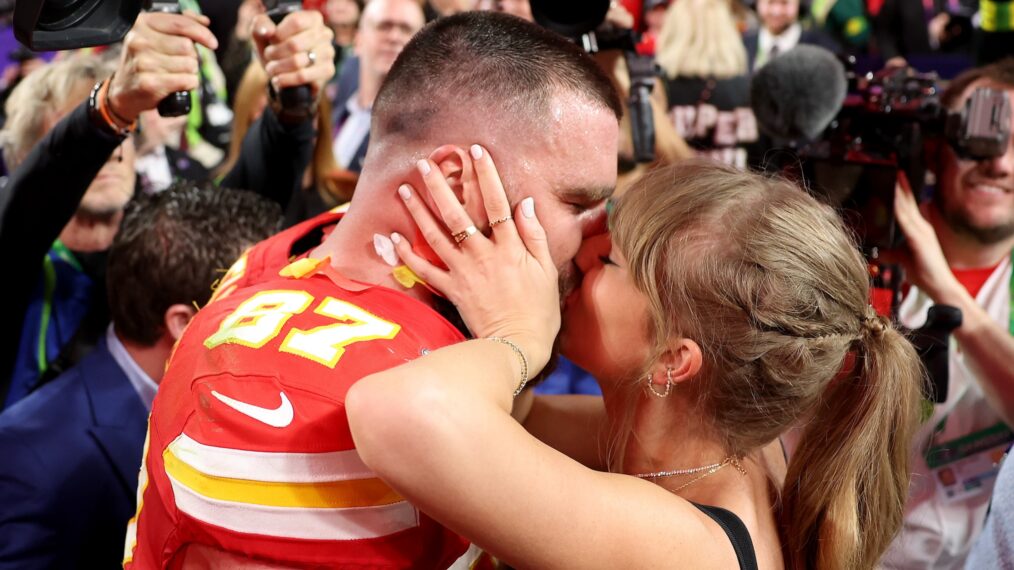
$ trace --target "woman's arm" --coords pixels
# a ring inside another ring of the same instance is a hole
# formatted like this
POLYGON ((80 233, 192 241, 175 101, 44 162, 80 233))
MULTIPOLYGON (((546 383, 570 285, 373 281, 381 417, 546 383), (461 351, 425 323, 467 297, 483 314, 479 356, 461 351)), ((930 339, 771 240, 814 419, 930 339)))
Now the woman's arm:
MULTIPOLYGON (((609 428, 603 399, 599 396, 583 395, 548 395, 534 397, 522 422, 523 427, 533 436, 550 447, 562 453, 589 468, 601 471, 607 470, 609 435, 609 428)), ((514 418, 519 417, 515 411, 514 418)))
MULTIPOLYGON (((279 101, 273 99, 260 118, 249 130, 243 142, 237 163, 220 182, 220 186, 250 190, 277 202, 285 212, 293 194, 301 190, 304 173, 311 160, 316 136, 329 137, 331 133, 316 133, 314 117, 287 117, 279 101)), ((324 23, 321 14, 315 11, 301 11, 290 14, 277 26, 263 13, 254 18, 254 28, 258 31, 254 36, 259 58, 276 91, 299 85, 308 85, 313 97, 319 97, 324 84, 334 75, 334 49, 332 45, 333 33, 324 23), (289 47, 297 42, 311 46, 316 59, 308 62, 305 51, 292 52, 289 47)))
POLYGON ((291 124, 283 124, 269 105, 262 115, 249 130, 243 141, 238 161, 219 183, 221 187, 250 190, 279 204, 284 212, 294 194, 300 191, 304 172, 310 162, 317 133, 314 128, 315 120, 311 117, 304 121, 291 124))
POLYGON ((348 418, 358 452, 369 467, 418 508, 502 560, 520 568, 590 568, 669 567, 677 560, 686 567, 706 568, 714 561, 696 557, 728 547, 725 535, 716 537, 693 506, 655 485, 631 477, 590 470, 530 436, 510 415, 512 396, 520 377, 520 362, 509 347, 481 338, 441 349, 408 364, 363 379, 351 388, 346 399, 348 418))

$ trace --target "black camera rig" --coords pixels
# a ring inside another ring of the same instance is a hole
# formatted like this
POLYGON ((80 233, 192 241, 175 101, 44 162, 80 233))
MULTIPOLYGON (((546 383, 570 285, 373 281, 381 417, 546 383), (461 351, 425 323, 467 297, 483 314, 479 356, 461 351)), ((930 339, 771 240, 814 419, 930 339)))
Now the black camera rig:
MULTIPOLYGON (((18 0, 14 7, 15 36, 24 45, 35 51, 74 49, 120 42, 133 25, 142 10, 157 12, 180 13, 179 3, 175 1, 131 0, 18 0)), ((304 116, 312 109, 313 101, 309 86, 303 85, 284 89, 278 95, 281 106, 286 112, 296 116, 304 116)), ((191 97, 188 92, 177 92, 167 97, 157 106, 162 116, 179 116, 189 114, 191 97)), ((288 14, 302 9, 302 0, 262 0, 267 13, 277 25, 288 14)))
POLYGON ((810 190, 841 210, 859 238, 865 253, 875 259, 879 250, 898 247, 903 240, 893 217, 893 200, 898 171, 903 172, 918 190, 926 176, 924 142, 933 136, 947 142, 959 157, 971 160, 986 160, 1004 154, 1010 141, 1011 103, 1003 92, 984 87, 975 90, 959 110, 946 109, 940 101, 939 78, 934 74, 922 74, 902 67, 860 77, 849 73, 850 92, 837 116, 818 139, 803 145, 796 152, 798 171, 794 173, 810 190))

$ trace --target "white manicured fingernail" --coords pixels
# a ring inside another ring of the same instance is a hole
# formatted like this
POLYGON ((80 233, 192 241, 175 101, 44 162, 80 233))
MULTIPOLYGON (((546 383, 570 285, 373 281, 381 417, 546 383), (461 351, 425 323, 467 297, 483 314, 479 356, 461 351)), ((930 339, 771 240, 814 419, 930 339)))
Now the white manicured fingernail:
POLYGON ((423 159, 417 162, 417 166, 420 171, 424 176, 430 174, 431 168, 427 160, 423 159))
POLYGON ((482 148, 478 144, 473 144, 470 148, 470 153, 473 159, 477 160, 481 158, 483 154, 482 148))
POLYGON ((395 244, 400 244, 402 240, 402 236, 396 232, 395 232, 391 234, 391 241, 395 244))
POLYGON ((375 251, 389 266, 395 267, 398 263, 397 255, 394 250, 394 246, 391 239, 384 235, 378 234, 374 234, 373 238, 375 251))
POLYGON ((408 200, 411 196, 411 190, 408 185, 404 185, 399 186, 398 191, 399 196, 404 200, 408 200))
POLYGON ((529 197, 524 199, 521 203, 522 209, 522 213, 525 218, 530 218, 534 217, 535 211, 534 198, 529 197))
POLYGON ((258 35, 263 37, 267 35, 269 30, 265 27, 260 27, 258 30, 258 35))

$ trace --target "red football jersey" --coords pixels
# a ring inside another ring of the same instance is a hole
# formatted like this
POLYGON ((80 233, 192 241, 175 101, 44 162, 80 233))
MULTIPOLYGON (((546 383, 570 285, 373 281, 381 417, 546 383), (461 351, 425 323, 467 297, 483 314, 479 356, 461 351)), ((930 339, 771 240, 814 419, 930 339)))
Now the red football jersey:
POLYGON ((344 209, 340 208, 317 216, 287 229, 259 243, 243 254, 229 269, 216 285, 215 292, 209 303, 222 298, 241 288, 278 277, 278 272, 297 256, 304 252, 295 250, 302 241, 304 249, 319 244, 312 241, 314 237, 320 238, 332 227, 339 222, 344 214, 344 209))
POLYGON ((360 378, 413 359, 430 350, 464 340, 460 332, 427 305, 392 289, 352 282, 339 276, 328 264, 305 258, 277 269, 278 260, 287 260, 293 243, 305 228, 281 234, 255 247, 239 262, 248 272, 226 276, 214 301, 198 313, 177 345, 153 405, 138 491, 138 513, 129 525, 124 564, 126 568, 176 568, 192 561, 236 568, 239 560, 290 567, 399 568, 447 568, 467 551, 468 542, 428 518, 376 477, 356 454, 343 404, 348 388, 360 378))

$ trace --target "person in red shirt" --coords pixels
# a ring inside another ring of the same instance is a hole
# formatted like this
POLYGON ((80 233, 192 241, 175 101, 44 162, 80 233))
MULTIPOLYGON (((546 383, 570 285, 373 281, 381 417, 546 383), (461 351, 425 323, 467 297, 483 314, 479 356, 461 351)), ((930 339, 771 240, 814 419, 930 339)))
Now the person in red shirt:
MULTIPOLYGON (((125 565, 127 569, 177 567, 200 563, 229 568, 294 567, 446 568, 475 560, 465 540, 432 520, 380 480, 359 458, 350 435, 344 405, 346 391, 361 378, 466 338, 455 311, 403 267, 393 267, 392 232, 416 238, 415 225, 397 192, 401 183, 422 184, 422 170, 439 169, 479 227, 454 228, 462 236, 504 222, 486 219, 467 149, 478 143, 496 155, 512 204, 534 198, 565 293, 574 287, 579 275, 573 260, 584 237, 602 231, 605 201, 615 187, 618 122, 622 106, 611 82, 583 51, 559 36, 516 18, 490 12, 471 12, 440 19, 425 28, 404 48, 374 102, 371 143, 354 197, 346 214, 323 214, 255 246, 225 276, 213 301, 195 317, 177 346, 153 406, 139 488, 138 512, 129 530, 125 565)), ((267 47, 269 56, 307 48, 295 41, 267 47)))
MULTIPOLYGON (((903 261, 911 286, 900 305, 899 316, 903 324, 914 329, 924 324, 929 306, 936 304, 955 306, 962 311, 962 323, 954 332, 949 355, 949 386, 945 401, 935 405, 920 434, 904 529, 885 559, 886 568, 962 568, 972 543, 983 527, 998 466, 992 457, 1007 450, 1014 438, 1009 426, 1014 425, 1014 322, 1012 315, 1014 232, 1014 141, 1010 141, 1002 156, 982 161, 962 160, 944 143, 931 150, 926 162, 934 168, 938 184, 933 200, 919 206, 911 189, 901 185, 896 192, 896 218, 908 241, 903 261), (947 472, 961 477, 947 479, 947 472)), ((988 86, 1014 98, 1014 59, 971 70, 952 81, 940 100, 953 111, 961 108, 976 88, 988 86)))

